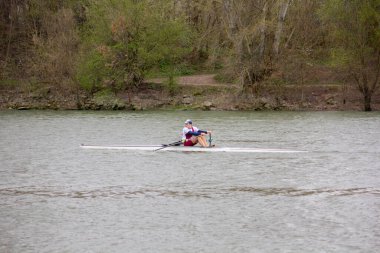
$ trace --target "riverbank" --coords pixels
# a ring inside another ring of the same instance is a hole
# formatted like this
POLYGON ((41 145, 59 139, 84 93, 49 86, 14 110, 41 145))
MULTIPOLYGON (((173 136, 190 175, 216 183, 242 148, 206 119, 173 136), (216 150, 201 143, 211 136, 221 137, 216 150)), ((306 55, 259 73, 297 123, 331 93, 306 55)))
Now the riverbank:
MULTIPOLYGON (((50 86, 34 89, 29 85, 24 85, 20 87, 3 87, 0 91, 0 109, 16 109, 20 110, 35 109, 86 110, 155 110, 159 109, 168 110, 291 110, 329 111, 334 110, 362 110, 362 99, 361 95, 354 86, 345 86, 337 84, 296 85, 286 84, 269 84, 258 87, 252 87, 250 94, 242 93, 240 87, 234 84, 223 84, 216 82, 212 75, 197 75, 178 78, 174 86, 165 85, 165 80, 160 78, 148 80, 137 89, 118 93, 103 91, 91 95, 82 90, 75 89, 65 90, 50 86)), ((379 92, 373 97, 372 110, 380 110, 380 96, 379 92)))

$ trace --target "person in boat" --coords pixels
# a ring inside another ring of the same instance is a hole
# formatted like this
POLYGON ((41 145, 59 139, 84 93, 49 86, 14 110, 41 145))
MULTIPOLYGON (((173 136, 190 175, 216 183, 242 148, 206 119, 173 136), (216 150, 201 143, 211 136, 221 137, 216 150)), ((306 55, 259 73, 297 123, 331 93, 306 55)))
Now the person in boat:
POLYGON ((209 145, 206 140, 205 135, 211 135, 211 131, 204 130, 200 130, 196 127, 192 125, 192 120, 189 119, 185 121, 185 127, 183 128, 182 135, 182 141, 185 147, 186 146, 193 146, 197 144, 198 143, 203 147, 208 147, 209 145))

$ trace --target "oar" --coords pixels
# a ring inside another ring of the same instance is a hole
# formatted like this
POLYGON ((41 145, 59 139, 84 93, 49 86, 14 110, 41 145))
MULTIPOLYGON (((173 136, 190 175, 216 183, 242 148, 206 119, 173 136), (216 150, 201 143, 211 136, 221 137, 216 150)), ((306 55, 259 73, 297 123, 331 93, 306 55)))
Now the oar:
POLYGON ((213 146, 212 145, 212 137, 210 132, 209 135, 209 141, 208 139, 209 143, 209 147, 213 146))
POLYGON ((163 150, 162 149, 172 146, 177 146, 181 144, 183 142, 181 141, 176 141, 176 142, 168 144, 164 144, 163 147, 161 147, 153 151, 163 150))

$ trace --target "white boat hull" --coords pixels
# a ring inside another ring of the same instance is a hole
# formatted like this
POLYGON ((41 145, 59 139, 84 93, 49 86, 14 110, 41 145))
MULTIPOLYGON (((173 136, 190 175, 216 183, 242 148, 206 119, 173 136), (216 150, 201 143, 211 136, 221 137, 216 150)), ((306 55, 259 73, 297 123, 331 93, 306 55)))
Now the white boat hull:
POLYGON ((293 150, 281 149, 272 149, 250 148, 224 147, 217 147, 205 148, 198 146, 191 147, 177 146, 173 146, 162 148, 164 147, 160 145, 144 146, 107 146, 85 145, 81 145, 81 148, 87 149, 108 150, 120 150, 143 151, 155 151, 159 152, 163 151, 182 152, 221 152, 244 153, 295 153, 306 152, 304 151, 293 150))

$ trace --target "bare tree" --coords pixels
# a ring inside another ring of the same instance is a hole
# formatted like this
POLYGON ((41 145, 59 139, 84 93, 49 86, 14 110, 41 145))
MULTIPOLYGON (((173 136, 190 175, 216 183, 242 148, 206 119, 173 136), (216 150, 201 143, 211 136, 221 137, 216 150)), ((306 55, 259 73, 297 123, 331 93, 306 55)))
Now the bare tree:
POLYGON ((273 46, 274 55, 277 57, 279 53, 279 49, 282 37, 284 23, 285 21, 285 17, 286 17, 289 6, 292 0, 282 0, 280 4, 280 9, 278 13, 278 17, 277 28, 275 33, 275 37, 274 41, 273 46))

